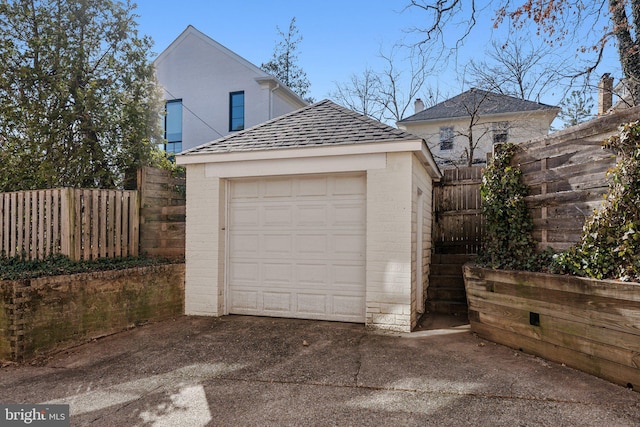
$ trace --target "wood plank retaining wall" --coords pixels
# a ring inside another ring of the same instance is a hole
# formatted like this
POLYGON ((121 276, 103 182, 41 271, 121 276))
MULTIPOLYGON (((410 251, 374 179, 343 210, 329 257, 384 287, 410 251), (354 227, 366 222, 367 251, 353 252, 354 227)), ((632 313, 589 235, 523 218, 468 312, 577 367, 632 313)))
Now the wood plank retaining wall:
POLYGON ((621 385, 640 391, 640 284, 538 273, 486 269, 467 264, 465 268, 465 284, 469 308, 469 318, 472 330, 483 338, 578 369, 621 385))

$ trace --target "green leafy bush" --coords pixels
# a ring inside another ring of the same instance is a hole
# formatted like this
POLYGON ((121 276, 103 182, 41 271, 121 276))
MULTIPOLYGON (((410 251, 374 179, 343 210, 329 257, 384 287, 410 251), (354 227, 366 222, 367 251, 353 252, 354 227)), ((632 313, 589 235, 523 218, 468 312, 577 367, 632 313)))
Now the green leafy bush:
POLYGON ((540 255, 536 251, 536 243, 531 234, 533 223, 530 213, 525 203, 525 197, 528 193, 528 187, 520 181, 522 173, 518 167, 510 165, 511 160, 516 149, 514 144, 508 143, 501 146, 484 171, 480 189, 482 201, 482 210, 486 223, 486 231, 484 244, 478 258, 478 263, 488 268, 539 271, 550 259, 550 255, 547 251, 540 255))
POLYGON ((88 261, 72 261, 68 257, 61 255, 54 255, 42 260, 29 260, 22 257, 0 257, 0 279, 5 280, 12 280, 32 278, 47 276, 64 275, 97 271, 114 270, 167 263, 167 260, 135 257, 109 258, 100 258, 96 260, 88 261))
POLYGON ((602 279, 619 279, 627 281, 640 281, 640 121, 621 125, 619 134, 610 138, 604 143, 604 147, 613 149, 619 157, 618 164, 607 173, 611 179, 609 192, 606 197, 604 206, 595 213, 585 224, 583 234, 579 243, 563 253, 556 255, 554 268, 556 272, 565 273, 602 279))

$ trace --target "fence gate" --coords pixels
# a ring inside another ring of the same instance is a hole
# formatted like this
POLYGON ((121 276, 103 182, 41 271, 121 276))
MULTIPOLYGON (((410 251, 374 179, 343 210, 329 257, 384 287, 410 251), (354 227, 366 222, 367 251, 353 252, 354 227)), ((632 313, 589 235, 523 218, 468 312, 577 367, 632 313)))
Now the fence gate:
POLYGON ((443 170, 443 179, 434 186, 434 205, 433 244, 434 252, 431 263, 427 305, 430 312, 466 315, 467 307, 461 265, 475 258, 482 244, 484 229, 484 222, 481 212, 480 186, 482 175, 482 167, 474 166, 448 169, 443 170))

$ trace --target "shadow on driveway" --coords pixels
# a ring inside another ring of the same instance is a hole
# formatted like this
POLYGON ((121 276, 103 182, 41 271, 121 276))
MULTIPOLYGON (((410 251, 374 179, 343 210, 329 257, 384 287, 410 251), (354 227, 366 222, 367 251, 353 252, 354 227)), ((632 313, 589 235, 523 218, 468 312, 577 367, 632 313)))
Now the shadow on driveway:
POLYGON ((456 426, 474 425, 509 426, 637 426, 640 422, 640 394, 577 371, 479 339, 473 335, 463 320, 449 317, 426 317, 418 331, 410 334, 375 333, 356 324, 238 316, 218 318, 187 317, 151 324, 60 352, 38 365, 11 366, 0 369, 0 403, 69 403, 72 425, 120 426, 291 425, 419 425, 456 426))

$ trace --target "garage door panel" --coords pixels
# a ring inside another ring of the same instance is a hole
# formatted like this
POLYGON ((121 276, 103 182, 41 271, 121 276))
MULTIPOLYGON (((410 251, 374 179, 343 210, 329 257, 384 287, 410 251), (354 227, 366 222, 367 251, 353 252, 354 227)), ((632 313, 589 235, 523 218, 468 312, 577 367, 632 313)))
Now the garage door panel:
POLYGON ((336 203, 332 206, 333 213, 331 223, 332 226, 352 227, 362 225, 362 219, 365 218, 365 207, 362 201, 356 202, 348 201, 340 204, 336 203))
POLYGON ((231 213, 229 220, 230 226, 232 229, 236 229, 238 227, 258 227, 260 224, 260 220, 259 209, 256 207, 247 205, 245 206, 237 206, 231 213))
POLYGON ((265 206, 261 209, 263 209, 262 221, 260 222, 260 226, 265 227, 280 227, 285 226, 289 227, 292 223, 292 207, 284 205, 271 205, 269 206, 265 206))
POLYGON ((292 311, 292 297, 291 293, 285 292, 263 292, 264 310, 270 312, 286 313, 292 311))
POLYGON ((360 265, 339 265, 335 264, 331 266, 333 274, 333 284, 340 288, 346 286, 356 286, 361 283, 362 283, 365 278, 365 274, 363 270, 360 265))
POLYGON ((230 196, 230 200, 239 200, 246 201, 246 199, 257 199, 259 196, 259 182, 257 181, 243 180, 233 181, 231 189, 230 196))
POLYGON ((339 233, 331 236, 332 243, 331 248, 337 259, 343 259, 343 257, 348 257, 348 259, 363 260, 365 254, 361 243, 364 237, 362 234, 339 233))
POLYGON ((256 233, 234 233, 230 238, 229 250, 232 257, 256 257, 259 253, 259 242, 260 236, 256 233))
POLYGON ((255 284, 259 283, 259 273, 260 267, 258 262, 236 262, 231 265, 229 269, 230 280, 234 283, 239 283, 255 285, 255 284))
POLYGON ((261 281, 271 287, 289 287, 293 286, 293 269, 291 264, 277 263, 268 263, 266 262, 262 264, 262 270, 261 281))
MULTIPOLYGON (((262 246, 263 250, 272 256, 292 256, 293 250, 293 237, 289 234, 280 233, 276 234, 266 233, 262 237, 262 246)), ((252 254, 257 255, 257 248, 252 254)))
POLYGON ((340 178, 340 179, 333 188, 332 195, 362 195, 366 194, 366 181, 360 176, 354 175, 352 176, 344 176, 340 178))
POLYGON ((236 180, 230 183, 229 224, 228 312, 232 313, 364 322, 365 302, 364 296, 365 272, 364 266, 365 238, 365 180, 363 175, 324 175, 316 176, 258 179, 250 181, 252 185, 237 185, 236 180))
POLYGON ((292 183, 291 179, 285 178, 271 178, 264 180, 264 187, 263 191, 262 196, 266 198, 280 197, 284 197, 288 198, 293 195, 292 190, 292 183))
POLYGON ((337 315, 344 316, 360 317, 364 315, 364 310, 362 309, 359 310, 355 308, 364 307, 364 298, 361 296, 357 296, 339 295, 332 298, 333 314, 337 315))
POLYGON ((296 208, 296 220, 295 227, 306 227, 310 226, 319 227, 326 227, 329 221, 328 218, 328 207, 325 205, 310 204, 312 205, 298 205, 296 208))
POLYGON ((240 291, 231 291, 229 296, 231 300, 231 304, 236 312, 243 311, 242 315, 243 314, 251 312, 258 310, 258 292, 249 290, 244 290, 240 291))
POLYGON ((323 315, 327 314, 327 295, 323 294, 301 293, 297 293, 297 300, 296 313, 300 315, 302 314, 323 315))
POLYGON ((315 234, 308 233, 304 234, 300 233, 295 235, 295 251, 301 256, 314 258, 321 257, 327 257, 329 236, 324 234, 314 233, 315 234))

